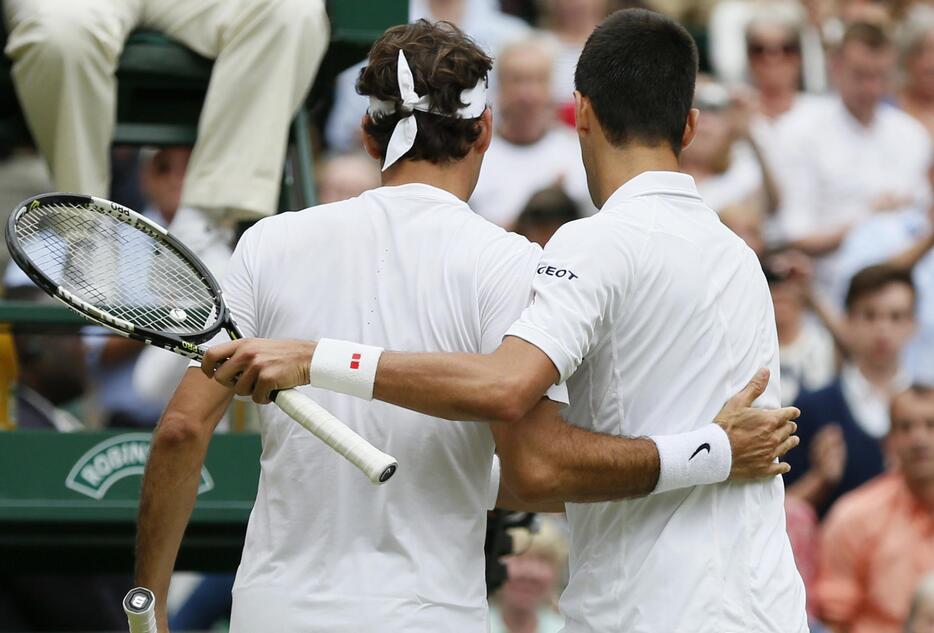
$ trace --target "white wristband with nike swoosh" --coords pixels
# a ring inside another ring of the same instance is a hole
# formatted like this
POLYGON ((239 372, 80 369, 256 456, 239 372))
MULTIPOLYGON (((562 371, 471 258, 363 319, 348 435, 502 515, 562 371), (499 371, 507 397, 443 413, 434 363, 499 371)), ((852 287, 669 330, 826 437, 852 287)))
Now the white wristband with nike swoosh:
POLYGON ((682 488, 723 482, 728 479, 732 465, 732 450, 727 433, 718 425, 711 423, 697 430, 681 434, 652 436, 650 437, 656 445, 660 461, 660 473, 656 487, 651 494, 655 494, 682 488))

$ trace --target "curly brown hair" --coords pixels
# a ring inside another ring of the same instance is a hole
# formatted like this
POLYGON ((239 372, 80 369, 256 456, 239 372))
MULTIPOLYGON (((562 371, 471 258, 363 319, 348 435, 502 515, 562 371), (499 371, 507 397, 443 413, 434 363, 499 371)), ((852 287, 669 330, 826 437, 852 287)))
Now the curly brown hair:
POLYGON ((369 114, 363 126, 365 133, 377 142, 383 160, 392 132, 400 118, 399 109, 401 102, 397 73, 398 51, 403 50, 412 72, 416 94, 430 96, 432 108, 442 114, 414 112, 419 129, 414 146, 401 158, 409 160, 426 160, 438 165, 463 159, 481 132, 479 118, 465 119, 442 115, 452 114, 465 105, 460 99, 461 91, 474 87, 480 79, 485 79, 492 66, 492 59, 475 43, 454 25, 446 22, 431 23, 423 19, 413 23, 390 28, 373 44, 368 57, 368 63, 360 72, 356 85, 357 93, 395 103, 396 111, 389 114, 369 114))

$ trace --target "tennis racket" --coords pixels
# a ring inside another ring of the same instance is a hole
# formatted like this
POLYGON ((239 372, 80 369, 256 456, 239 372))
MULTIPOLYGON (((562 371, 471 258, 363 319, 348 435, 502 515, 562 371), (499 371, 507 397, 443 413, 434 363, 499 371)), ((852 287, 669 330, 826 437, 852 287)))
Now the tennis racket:
POLYGON ((155 616, 155 596, 150 590, 143 587, 136 587, 128 592, 123 601, 123 607, 128 620, 129 629, 130 633, 157 633, 157 626, 155 616))
MULTIPOLYGON (((12 258, 36 285, 84 317, 119 334, 200 361, 206 350, 199 345, 211 339, 222 329, 234 340, 242 337, 225 304, 219 285, 200 260, 162 227, 122 205, 95 197, 53 192, 24 200, 9 218, 5 239, 12 258)), ((377 449, 305 395, 291 388, 273 393, 272 399, 283 411, 364 472, 375 485, 386 482, 396 471, 398 461, 377 449)))

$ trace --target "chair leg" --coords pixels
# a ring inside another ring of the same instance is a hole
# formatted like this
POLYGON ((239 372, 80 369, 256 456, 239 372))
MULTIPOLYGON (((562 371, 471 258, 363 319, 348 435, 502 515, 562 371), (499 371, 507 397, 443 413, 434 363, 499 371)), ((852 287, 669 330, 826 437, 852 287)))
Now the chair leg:
POLYGON ((297 177, 302 199, 300 201, 302 208, 317 204, 317 195, 315 183, 314 162, 312 154, 309 119, 308 111, 303 105, 294 120, 292 128, 296 149, 296 159, 297 177))

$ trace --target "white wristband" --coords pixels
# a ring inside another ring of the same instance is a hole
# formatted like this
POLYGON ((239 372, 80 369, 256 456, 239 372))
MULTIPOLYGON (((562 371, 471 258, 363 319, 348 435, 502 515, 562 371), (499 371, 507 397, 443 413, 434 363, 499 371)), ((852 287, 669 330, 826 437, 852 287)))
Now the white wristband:
POLYGON ((321 339, 317 344, 310 365, 310 385, 368 400, 372 399, 378 362, 383 349, 376 347, 345 341, 329 339, 321 339))
POLYGON ((712 423, 694 431, 673 435, 650 436, 657 446, 660 460, 660 472, 658 481, 652 495, 681 488, 724 482, 729 476, 732 464, 732 450, 727 433, 718 425, 712 423))

